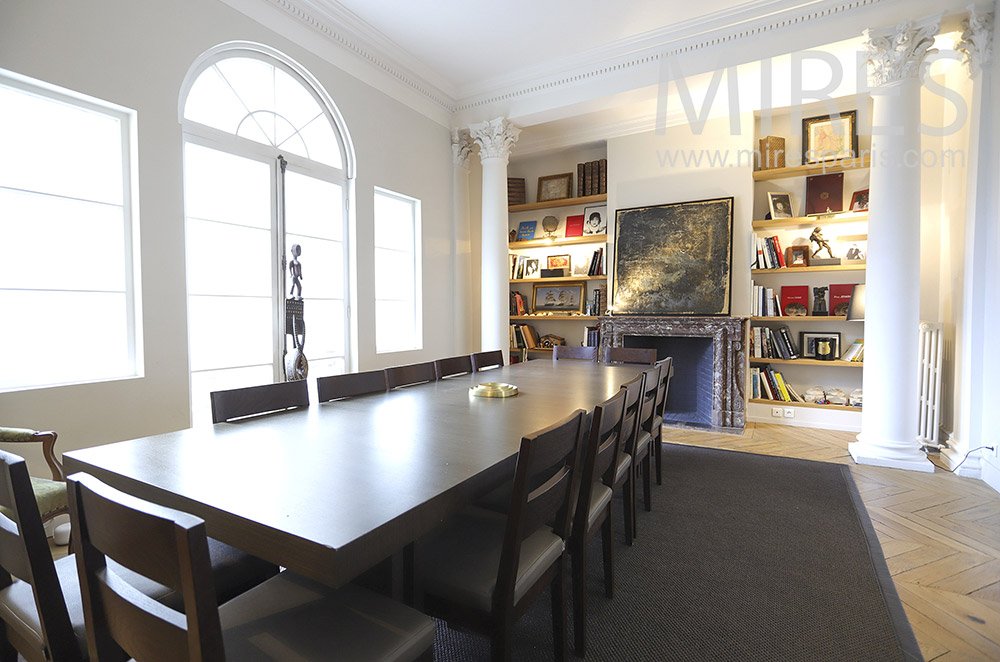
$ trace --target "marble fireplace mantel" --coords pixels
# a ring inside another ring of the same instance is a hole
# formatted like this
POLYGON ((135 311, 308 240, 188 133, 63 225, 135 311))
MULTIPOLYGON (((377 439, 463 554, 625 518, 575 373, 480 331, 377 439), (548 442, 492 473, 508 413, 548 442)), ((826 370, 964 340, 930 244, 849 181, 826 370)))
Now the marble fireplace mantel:
MULTIPOLYGON (((722 431, 742 432, 745 425, 745 388, 749 319, 733 317, 644 316, 614 316, 600 317, 601 348, 627 346, 625 338, 711 338, 713 349, 711 427, 722 431)), ((685 388, 684 376, 675 373, 670 390, 685 388)))

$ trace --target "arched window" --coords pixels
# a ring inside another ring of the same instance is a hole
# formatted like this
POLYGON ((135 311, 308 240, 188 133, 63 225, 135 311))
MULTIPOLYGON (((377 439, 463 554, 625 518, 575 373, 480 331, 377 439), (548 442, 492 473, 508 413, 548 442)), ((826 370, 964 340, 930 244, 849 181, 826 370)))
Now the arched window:
POLYGON ((181 95, 180 113, 184 131, 184 155, 189 347, 193 419, 197 422, 208 420, 210 391, 285 380, 286 357, 294 352, 291 328, 286 328, 285 304, 292 284, 287 267, 293 245, 300 245, 307 355, 310 376, 342 373, 348 369, 349 327, 349 205, 354 156, 349 136, 335 105, 316 80, 298 64, 278 52, 258 44, 227 43, 205 52, 190 70, 181 95))

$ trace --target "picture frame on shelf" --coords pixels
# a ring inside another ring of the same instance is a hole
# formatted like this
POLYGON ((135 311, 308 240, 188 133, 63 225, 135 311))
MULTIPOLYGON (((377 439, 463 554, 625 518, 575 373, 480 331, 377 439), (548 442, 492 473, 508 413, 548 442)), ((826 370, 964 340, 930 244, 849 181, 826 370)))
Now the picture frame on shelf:
POLYGON ((547 269, 564 269, 566 273, 571 273, 571 256, 567 253, 562 255, 558 255, 548 256, 546 265, 547 269))
POLYGON ((865 189, 863 190, 855 191, 852 196, 849 209, 852 211, 868 211, 869 199, 869 189, 865 189))
POLYGON ((528 258, 525 263, 523 278, 527 279, 532 278, 539 278, 539 258, 528 258))
POLYGON ((790 246, 786 248, 786 267, 805 267, 809 266, 810 246, 799 245, 801 246, 790 246))
POLYGON ((806 178, 806 191, 805 216, 825 216, 843 211, 843 195, 844 175, 843 171, 829 174, 814 175, 806 178))
POLYGON ((784 192, 768 192, 768 200, 771 219, 788 219, 793 217, 791 194, 784 192))
POLYGON ((577 283, 562 283, 558 285, 538 284, 533 285, 532 302, 532 313, 538 313, 549 312, 571 314, 582 314, 585 296, 585 282, 577 283))
POLYGON ((537 196, 537 202, 542 202, 570 198, 572 194, 572 190, 573 173, 564 173, 562 174, 539 177, 538 181, 537 196))
POLYGON ((607 231, 607 205, 600 205, 596 206, 584 207, 584 225, 583 234, 588 235, 605 234, 607 231))
POLYGON ((855 157, 858 152, 857 119, 856 109, 833 115, 825 115, 802 119, 802 137, 803 155, 805 163, 819 163, 855 157))
POLYGON ((840 352, 841 336, 840 332, 804 332, 800 332, 800 350, 803 358, 817 359, 816 347, 818 338, 830 338, 833 342, 833 346, 830 351, 834 357, 840 357, 840 352))

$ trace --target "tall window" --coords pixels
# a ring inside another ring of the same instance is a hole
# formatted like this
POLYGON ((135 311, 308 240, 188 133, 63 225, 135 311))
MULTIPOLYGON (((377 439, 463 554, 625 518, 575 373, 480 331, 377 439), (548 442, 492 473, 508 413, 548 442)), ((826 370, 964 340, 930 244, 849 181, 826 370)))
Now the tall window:
POLYGON ((348 325, 348 198, 351 156, 349 140, 331 100, 307 72, 281 54, 256 44, 225 45, 207 53, 189 75, 190 87, 182 108, 185 137, 185 196, 190 362, 194 421, 208 421, 210 391, 285 380, 285 351, 294 352, 291 335, 286 335, 285 304, 292 283, 287 268, 293 246, 299 245, 306 328, 305 347, 311 377, 347 371, 348 325))
POLYGON ((132 256, 138 233, 132 214, 132 162, 135 112, 0 69, 0 307, 5 321, 0 325, 0 390, 120 378, 141 374, 136 287, 132 256))
POLYGON ((376 317, 376 352, 381 353, 422 349, 420 234, 420 201, 376 187, 374 203, 374 250, 376 317))

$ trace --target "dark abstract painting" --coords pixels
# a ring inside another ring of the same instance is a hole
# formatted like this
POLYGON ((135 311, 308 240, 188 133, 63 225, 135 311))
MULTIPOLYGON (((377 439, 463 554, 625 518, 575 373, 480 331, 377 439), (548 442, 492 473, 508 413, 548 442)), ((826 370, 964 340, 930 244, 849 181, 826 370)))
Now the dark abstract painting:
POLYGON ((618 210, 616 218, 616 263, 614 285, 614 314, 663 315, 730 315, 733 209, 733 197, 677 203, 618 210))

